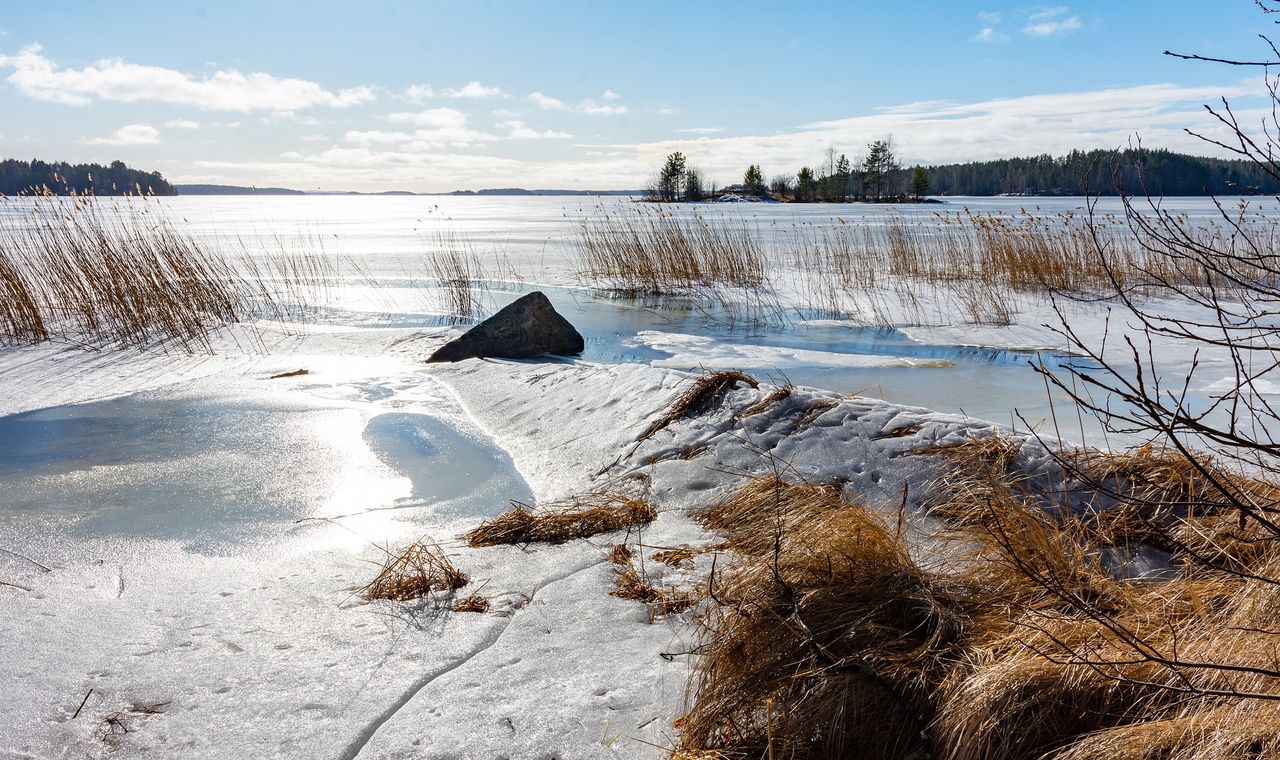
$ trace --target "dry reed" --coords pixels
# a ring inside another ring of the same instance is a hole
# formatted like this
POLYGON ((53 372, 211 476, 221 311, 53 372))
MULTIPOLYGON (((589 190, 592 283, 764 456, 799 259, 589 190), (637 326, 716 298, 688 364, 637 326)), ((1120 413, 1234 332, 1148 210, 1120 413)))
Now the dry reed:
POLYGON ((483 596, 478 593, 473 593, 456 602, 450 607, 450 611, 455 612, 484 613, 488 611, 490 607, 490 602, 488 598, 483 596))
POLYGON ((700 216, 685 218, 661 207, 637 209, 633 215, 604 213, 586 221, 579 230, 580 274, 596 283, 630 295, 655 295, 720 287, 758 289, 766 283, 767 260, 760 241, 748 225, 706 220, 700 216))
POLYGON ((456 567, 439 546, 432 542, 411 544, 397 553, 388 552, 387 559, 377 576, 361 590, 365 600, 412 601, 426 596, 435 591, 451 592, 463 588, 469 581, 468 576, 456 567))
POLYGON ((470 546, 475 547, 537 543, 559 543, 600 534, 645 525, 655 519, 657 514, 650 503, 610 492, 596 492, 535 508, 513 500, 512 509, 490 520, 485 521, 464 536, 470 546))
POLYGON ((429 267, 440 288, 442 306, 448 315, 458 320, 469 320, 481 314, 479 291, 484 275, 478 257, 470 246, 461 238, 452 234, 440 234, 436 238, 428 260, 429 267))
POLYGON ((79 344, 148 347, 162 342, 189 351, 209 348, 208 333, 215 328, 260 318, 283 319, 295 316, 297 307, 315 296, 313 285, 331 276, 330 261, 320 253, 277 254, 260 261, 244 255, 237 258, 179 229, 154 201, 107 202, 88 197, 29 199, 23 206, 10 199, 0 215, 0 342, 26 343, 57 339, 79 344))
POLYGON ((712 371, 699 376, 690 388, 675 400, 666 411, 651 423, 636 439, 637 444, 645 441, 674 422, 685 417, 700 415, 712 409, 726 393, 739 383, 743 383, 753 388, 758 388, 759 384, 752 376, 736 371, 712 371))
POLYGON ((610 595, 624 599, 642 602, 648 605, 650 622, 660 617, 685 611, 697 603, 698 597, 691 592, 671 587, 655 585, 649 578, 643 569, 636 567, 630 556, 623 560, 616 553, 612 560, 615 566, 613 575, 615 588, 610 595))

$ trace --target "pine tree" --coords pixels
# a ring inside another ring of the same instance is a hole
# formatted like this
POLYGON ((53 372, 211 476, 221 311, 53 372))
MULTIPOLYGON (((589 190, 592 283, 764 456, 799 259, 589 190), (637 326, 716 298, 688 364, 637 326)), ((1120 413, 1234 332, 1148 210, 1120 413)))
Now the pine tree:
POLYGON ((797 174, 795 193, 795 201, 805 202, 814 200, 817 181, 813 171, 807 166, 801 168, 797 174))
POLYGON ((748 194, 757 196, 764 195, 765 191, 765 186, 763 174, 758 164, 753 164, 749 166, 744 175, 744 183, 745 189, 748 194))
POLYGON ((910 187, 910 193, 916 201, 921 200, 928 191, 929 187, 929 180, 923 167, 917 165, 914 167, 910 187))
POLYGON ((683 191, 686 169, 686 160, 683 154, 677 151, 668 156, 665 164, 659 174, 657 182, 657 191, 658 199, 665 202, 673 202, 681 199, 683 191))

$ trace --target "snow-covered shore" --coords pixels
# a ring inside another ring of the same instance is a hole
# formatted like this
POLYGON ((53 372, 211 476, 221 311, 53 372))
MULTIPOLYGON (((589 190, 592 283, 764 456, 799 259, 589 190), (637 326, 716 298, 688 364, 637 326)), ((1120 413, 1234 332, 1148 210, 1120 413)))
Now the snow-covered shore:
MULTIPOLYGON (((798 478, 845 482, 861 499, 893 505, 930 475, 921 458, 897 456, 907 449, 991 429, 988 423, 806 389, 740 423, 733 416, 769 390, 738 389, 716 413, 672 425, 625 457, 637 435, 691 380, 687 372, 638 364, 475 361, 432 367, 419 360, 444 339, 444 330, 387 330, 277 337, 268 355, 249 356, 230 350, 197 360, 137 353, 110 356, 39 346, 0 353, 8 383, 0 394, 4 411, 32 410, 35 388, 46 405, 81 403, 145 389, 152 400, 180 396, 194 409, 217 397, 310 409, 308 415, 337 415, 274 454, 273 468, 293 469, 308 446, 324 446, 332 460, 313 492, 315 520, 260 525, 263 541, 238 540, 208 552, 183 541, 107 535, 84 539, 40 523, 35 531, 7 520, 2 544, 53 568, 49 573, 15 556, 0 557, 3 579, 30 589, 2 588, 0 700, 14 720, 8 752, 17 757, 147 756, 162 757, 656 757, 670 741, 693 664, 688 654, 698 633, 688 613, 650 621, 645 605, 612 597, 607 535, 557 546, 467 548, 455 537, 505 506, 505 498, 551 499, 612 484, 643 471, 662 515, 642 536, 648 547, 711 543, 685 510, 713 498, 744 475, 785 467, 798 478), (412 498, 409 479, 378 457, 360 431, 374 417, 394 413, 433 416, 471 440, 510 455, 510 466, 530 493, 484 493, 452 507, 412 498), (396 544, 432 536, 495 602, 491 613, 469 615, 361 599, 353 592, 375 573, 381 544, 396 544), (796 429, 818 400, 831 407, 796 429), (272 381, 270 375, 302 367, 310 374, 272 381), (689 460, 674 455, 705 446, 708 450, 689 460)), ((110 466, 45 474, 74 497, 76 480, 115 476, 110 466)), ((697 569, 667 569, 666 583, 689 585, 697 569)), ((157 452, 155 468, 136 476, 143 482, 175 464, 157 452)), ((94 505, 79 505, 63 528, 94 513, 94 505)), ((192 469, 185 478, 221 477, 192 469)))

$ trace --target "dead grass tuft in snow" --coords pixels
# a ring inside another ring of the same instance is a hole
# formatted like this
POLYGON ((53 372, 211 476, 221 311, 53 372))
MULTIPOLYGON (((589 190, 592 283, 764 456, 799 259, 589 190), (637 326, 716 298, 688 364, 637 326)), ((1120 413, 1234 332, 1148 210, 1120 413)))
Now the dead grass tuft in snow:
POLYGON ((490 606, 490 602, 488 598, 477 593, 473 593, 456 602, 450 607, 450 611, 457 612, 483 613, 488 612, 490 606))
POLYGON ((656 552, 651 555, 652 560, 674 567, 689 561, 703 551, 686 544, 676 548, 661 550, 656 552))
POLYGON ((535 508, 519 502, 512 502, 512 509, 490 520, 484 522, 464 536, 471 547, 482 547, 508 544, 557 543, 593 536, 598 534, 642 526, 656 519, 658 513, 649 502, 610 492, 596 492, 535 508))
POLYGON ((736 371, 712 371, 699 376, 690 388, 673 402, 666 412, 653 421, 637 439, 637 443, 645 441, 677 420, 705 413, 714 407, 727 392, 731 390, 739 383, 743 383, 753 388, 759 388, 759 382, 749 375, 736 371))
POLYGON ((626 560, 614 560, 615 567, 613 572, 615 588, 611 595, 619 598, 646 603, 649 607, 650 623, 660 617, 683 612, 698 602, 698 597, 692 592, 672 587, 656 585, 649 578, 643 568, 638 568, 629 556, 626 560))
POLYGON ((432 542, 411 544, 397 553, 388 553, 388 557, 380 572, 361 592, 366 600, 412 601, 428 595, 433 591, 455 591, 467 585, 469 577, 454 565, 439 546, 432 542))
MULTIPOLYGON (((945 757, 960 760, 1031 757, 1058 760, 1270 757, 1280 753, 1280 678, 1275 675, 1275 631, 1280 630, 1280 587, 1266 580, 1280 573, 1280 549, 1271 542, 1232 554, 1234 573, 1191 562, 1166 581, 1124 581, 1107 572, 1102 559, 1104 545, 1082 516, 1046 511, 1043 500, 1016 471, 1017 444, 986 439, 941 450, 950 473, 936 484, 929 503, 954 510, 918 557, 908 550, 901 520, 849 503, 835 487, 789 483, 772 477, 753 480, 698 515, 705 526, 720 532, 740 558, 709 582, 702 660, 690 690, 690 712, 681 720, 677 752, 713 752, 750 758, 945 757)), ((1134 467, 1169 487, 1159 493, 1196 493, 1157 459, 1096 464, 1116 470, 1134 467)), ((1192 512, 1172 517, 1190 531, 1220 528, 1217 515, 1192 512)))
POLYGON ((795 387, 790 382, 786 382, 761 398, 755 403, 736 415, 739 420, 759 414, 767 410, 775 404, 790 397, 795 387))

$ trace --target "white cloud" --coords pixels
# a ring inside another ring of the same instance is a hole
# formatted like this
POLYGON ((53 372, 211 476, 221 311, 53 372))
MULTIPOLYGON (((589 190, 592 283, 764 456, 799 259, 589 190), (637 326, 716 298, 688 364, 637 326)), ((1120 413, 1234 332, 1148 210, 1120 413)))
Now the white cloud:
MULTIPOLYGON (((964 103, 940 101, 911 103, 837 120, 811 123, 780 134, 727 136, 694 132, 658 142, 564 146, 579 153, 547 159, 517 159, 441 148, 432 130, 366 135, 331 148, 292 154, 285 161, 197 162, 197 166, 230 174, 235 181, 360 189, 445 189, 520 185, 525 187, 640 188, 671 151, 681 150, 713 180, 736 181, 748 164, 759 163, 767 174, 790 173, 818 161, 829 144, 852 155, 873 139, 892 135, 903 163, 945 163, 1050 153, 1061 155, 1070 150, 1124 146, 1138 132, 1146 145, 1203 154, 1213 152, 1209 146, 1183 133, 1183 127, 1204 127, 1210 136, 1223 137, 1205 118, 1200 104, 1224 95, 1232 98, 1242 120, 1262 118, 1258 109, 1267 99, 1246 97, 1266 92, 1260 77, 1225 86, 1188 87, 1171 84, 1153 84, 1095 91, 1058 93, 964 103)), ((496 132, 512 126, 507 123, 474 148, 513 137, 496 132)))
POLYGON ((426 85, 412 85, 406 88, 402 94, 403 98, 414 103, 421 103, 426 101, 435 97, 434 89, 428 84, 426 85))
POLYGON ((1039 8, 1028 15, 1028 23, 1021 28, 1023 33, 1033 37, 1044 38, 1055 36, 1062 36, 1081 29, 1083 26, 1078 16, 1066 16, 1070 9, 1065 6, 1055 6, 1039 8))
POLYGON ((328 141, 329 138, 325 135, 321 134, 309 134, 303 136, 300 138, 303 142, 310 143, 316 143, 328 141))
POLYGON ((442 128, 461 127, 465 125, 467 121, 466 115, 457 109, 449 108, 436 108, 415 112, 391 113, 386 120, 395 123, 413 124, 418 126, 442 128))
POLYGON ((674 115, 680 113, 681 109, 679 107, 663 104, 658 108, 656 112, 661 115, 674 115))
POLYGON ((402 94, 403 98, 414 103, 421 103, 431 99, 480 99, 502 97, 506 94, 498 87, 484 85, 478 81, 473 80, 460 88, 448 88, 437 90, 429 84, 418 84, 407 87, 402 94))
POLYGON ((344 133, 343 141, 363 146, 378 145, 397 145, 401 150, 424 152, 437 150, 443 148, 469 148, 501 138, 488 133, 463 127, 444 127, 432 129, 422 129, 410 131, 355 130, 344 133))
POLYGON ((315 118, 307 116, 299 116, 295 111, 289 110, 278 110, 272 112, 261 120, 265 124, 275 124, 285 122, 292 122, 309 126, 314 126, 320 122, 315 118))
POLYGON ((479 82, 474 80, 457 89, 447 89, 441 92, 440 97, 459 99, 481 99, 503 96, 503 91, 497 87, 484 86, 479 82))
POLYGON ((990 24, 999 24, 1002 19, 1002 14, 998 12, 988 11, 978 12, 978 18, 984 22, 990 24))
POLYGON ((129 63, 120 58, 104 59, 81 69, 64 68, 45 56, 40 45, 29 45, 15 55, 0 55, 0 69, 13 69, 5 79, 20 92, 35 99, 71 105, 87 105, 95 99, 124 102, 151 101, 192 105, 208 110, 250 111, 255 110, 290 110, 321 106, 343 108, 371 101, 375 98, 372 88, 360 87, 330 91, 313 82, 290 78, 281 78, 259 72, 245 74, 233 69, 215 71, 198 79, 177 70, 129 63))
POLYGON ((102 145, 125 146, 158 144, 160 132, 155 127, 145 124, 132 124, 120 128, 108 136, 84 139, 79 142, 88 145, 102 145))
POLYGON ((547 96, 540 92, 531 92, 527 97, 530 101, 539 108, 546 110, 566 110, 569 108, 568 104, 559 99, 547 96))
POLYGON ((567 111, 571 110, 582 113, 596 115, 614 115, 627 113, 627 106, 611 103, 621 97, 611 90, 606 90, 601 98, 608 102, 599 104, 590 97, 572 105, 560 99, 548 96, 540 92, 532 92, 526 98, 539 108, 545 110, 567 111))
POLYGON ((989 43, 1005 42, 1009 39, 1007 35, 992 27, 984 27, 975 35, 971 39, 976 42, 989 43))
POLYGON ((703 135, 717 134, 723 131, 723 128, 699 127, 674 130, 678 133, 683 133, 703 135))
POLYGON ((569 133, 553 130, 538 131, 529 127, 522 121, 514 120, 495 124, 495 128, 507 130, 506 139, 519 140, 565 139, 573 137, 569 133))
POLYGON ((171 128, 192 130, 200 128, 200 123, 194 120, 182 119, 175 119, 166 122, 164 126, 171 128))
POLYGON ((586 99, 575 105, 575 110, 583 113, 597 115, 615 115, 627 113, 627 107, 622 105, 616 105, 607 103, 598 105, 591 99, 586 99))

